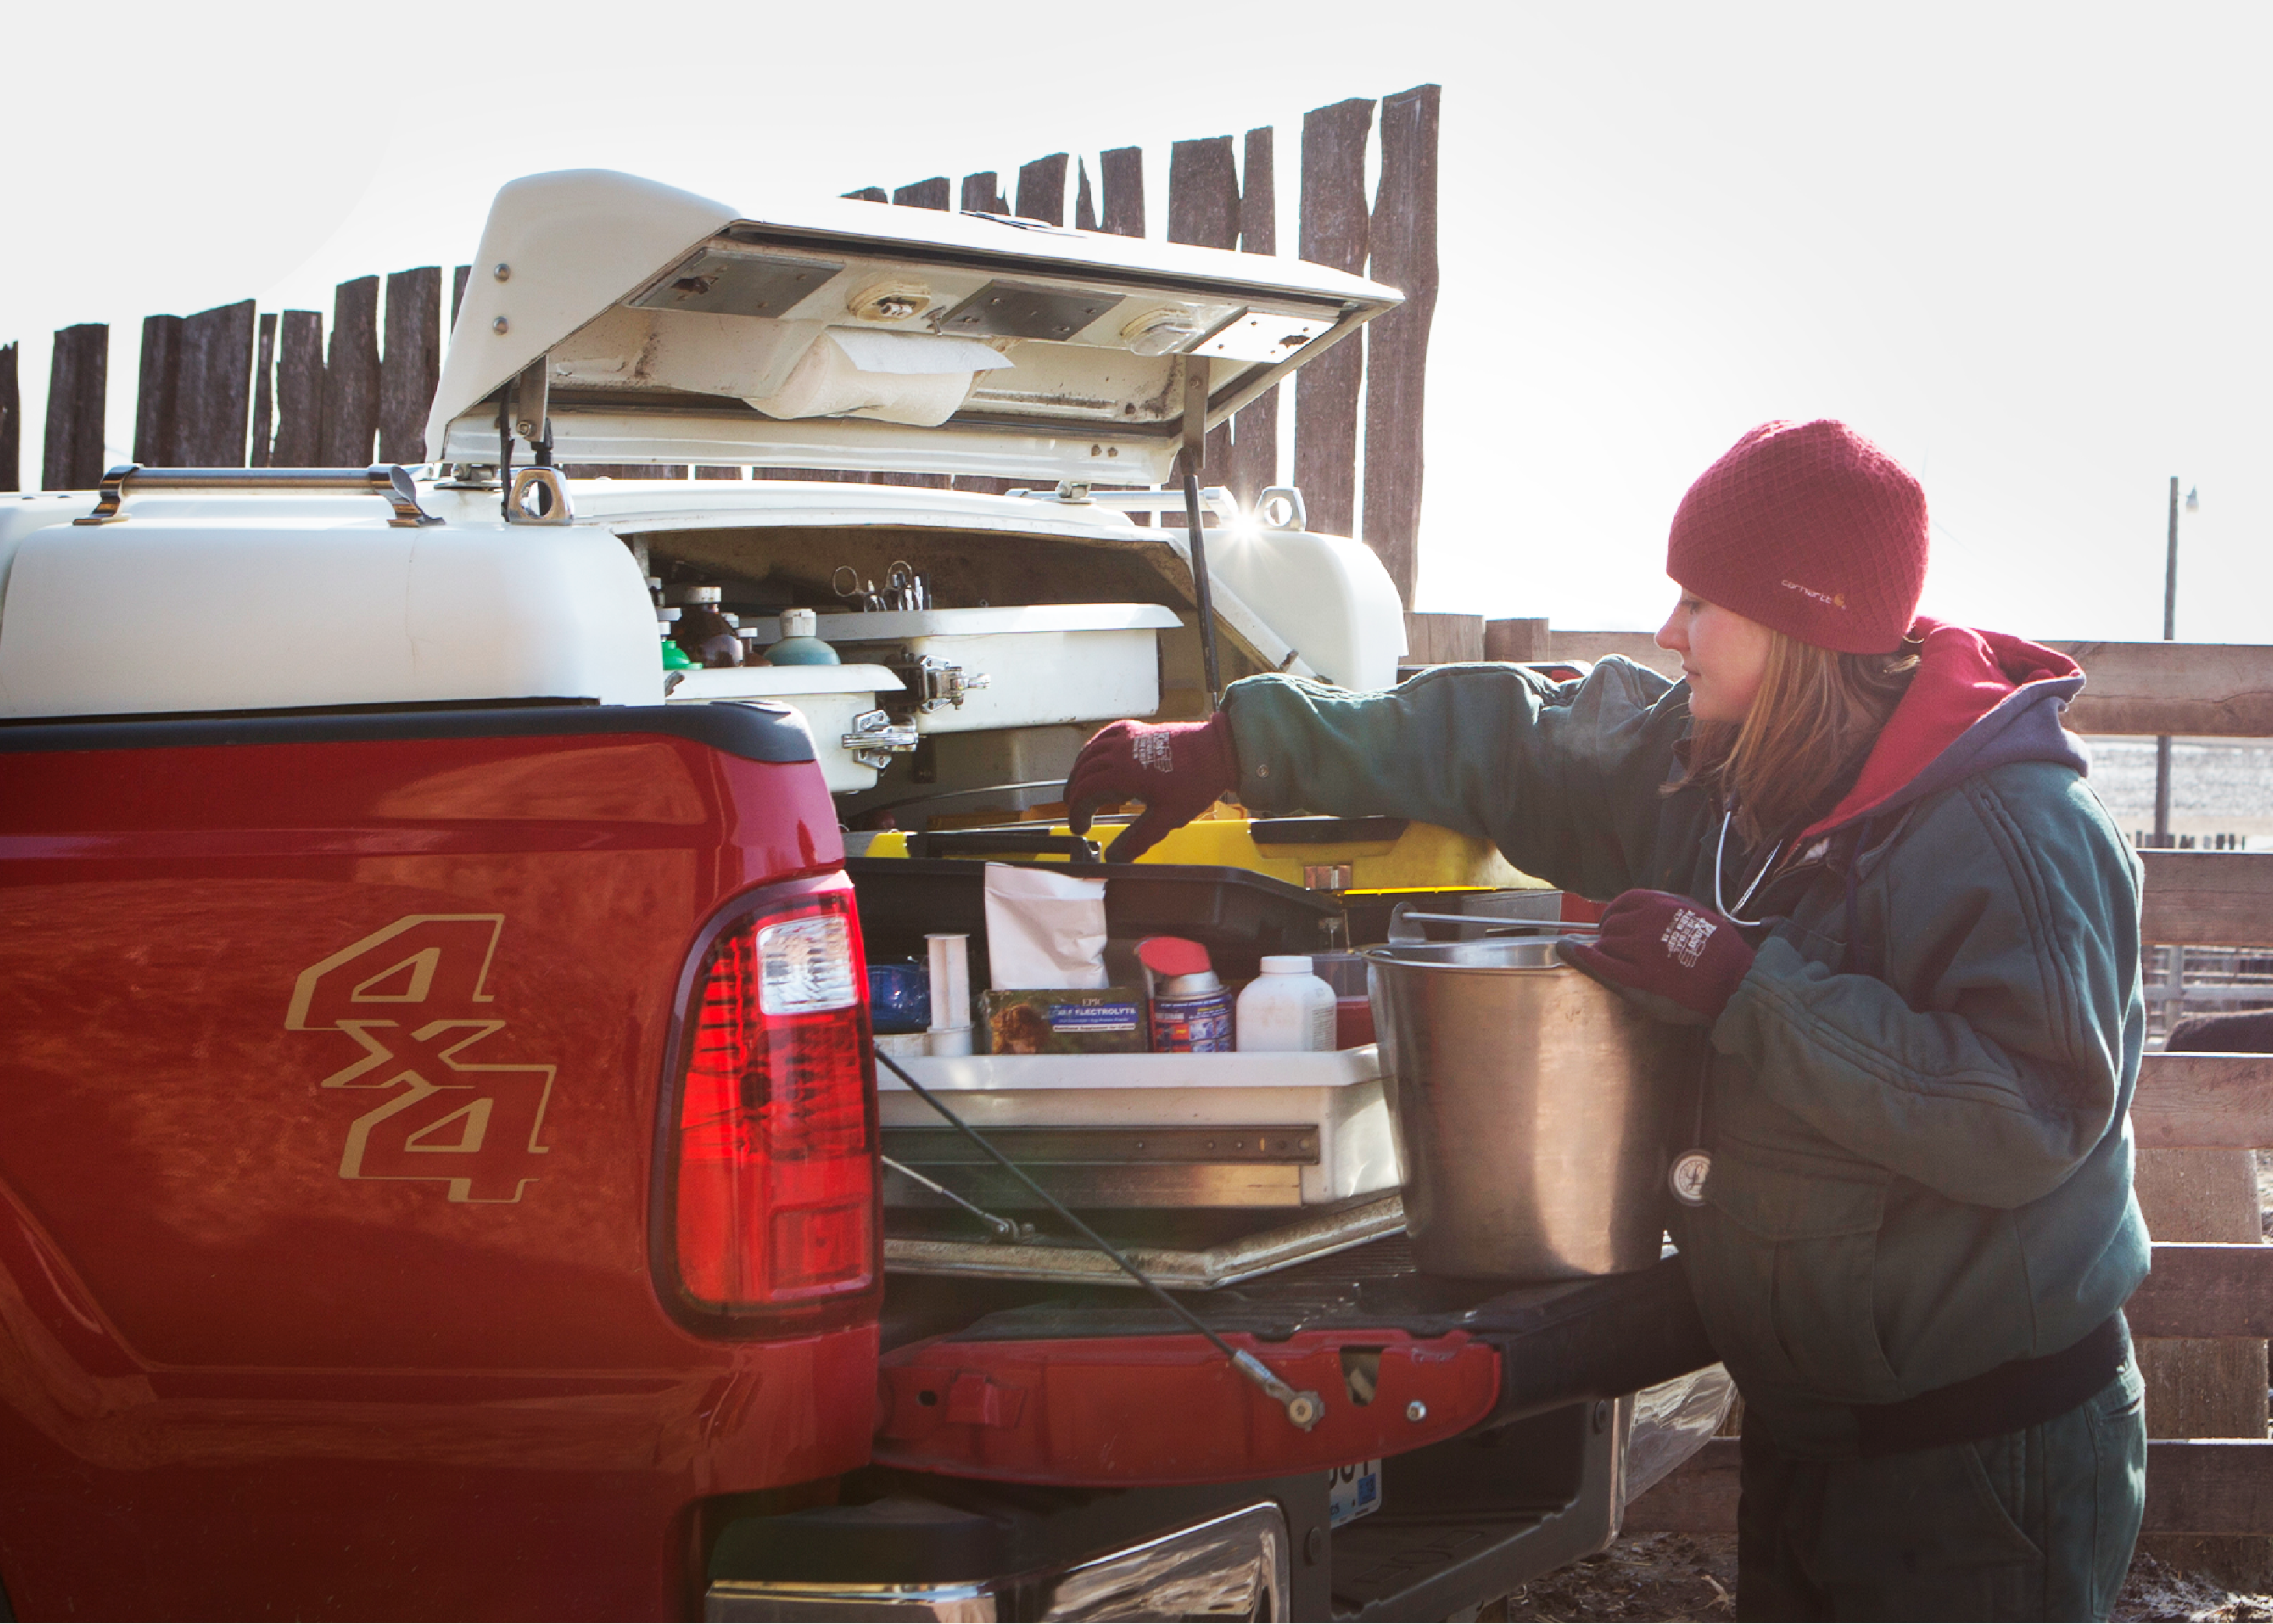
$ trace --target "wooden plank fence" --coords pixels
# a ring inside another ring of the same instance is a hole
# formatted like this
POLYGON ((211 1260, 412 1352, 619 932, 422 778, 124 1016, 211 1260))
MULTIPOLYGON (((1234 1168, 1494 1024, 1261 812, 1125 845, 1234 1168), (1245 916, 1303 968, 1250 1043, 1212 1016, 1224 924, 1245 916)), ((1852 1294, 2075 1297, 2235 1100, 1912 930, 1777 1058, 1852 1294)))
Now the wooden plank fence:
MULTIPOLYGON (((1354 98, 1307 114, 1301 136, 1298 251, 1303 258, 1387 282, 1408 292, 1407 304, 1306 366, 1295 380, 1294 469, 1314 528, 1361 536, 1379 552, 1408 605, 1417 577, 1427 351, 1436 297, 1438 86, 1426 84, 1377 102, 1354 98), (1378 123, 1378 179, 1369 199, 1365 175, 1378 123)), ((250 302, 144 320, 136 371, 133 457, 151 465, 349 466, 424 460, 424 423, 438 375, 442 341, 440 267, 351 279, 336 289, 328 332, 319 311, 257 312, 250 302)), ((855 189, 845 196, 926 208, 1009 214, 1063 225, 1069 204, 1076 228, 1138 237, 1147 234, 1144 150, 1127 146, 1099 153, 1094 185, 1087 161, 1057 151, 1020 165, 1006 198, 1001 170, 855 189)), ((1173 143, 1167 182, 1166 236, 1170 241, 1277 253, 1276 132, 1264 127, 1173 143)), ((102 472, 109 328, 93 324, 58 332, 53 354, 41 485, 46 489, 88 489, 102 472)), ((1281 478, 1279 394, 1272 391, 1212 433, 1204 456, 1207 475, 1249 500, 1281 478)), ((847 479, 1001 491, 1005 480, 762 469, 760 477, 847 479)), ((740 477, 739 470, 569 464, 571 475, 740 477)), ((12 354, 0 366, 0 477, 13 477, 12 354)), ((452 280, 453 322, 470 267, 459 266, 452 280)))
MULTIPOLYGON (((2212 1554, 2217 1561, 2262 1562, 2265 1535, 2273 1534, 2273 1442, 2266 1437, 2267 1339, 2273 1336, 2273 1246, 2263 1244, 2252 1151, 2273 1147, 2273 1055, 2159 1052, 2144 1056, 2133 1109, 2140 1198, 2155 1236, 2149 1275, 2127 1306, 2148 1384, 2149 1425, 2164 1435, 2149 1443, 2147 1533, 2249 1543, 2254 1558, 2229 1544, 2212 1554)), ((2273 645, 2053 643, 2086 668, 2088 687, 2067 711, 2067 724, 2083 733, 2273 737, 2273 645)), ((2273 853, 2143 849, 2142 944, 2273 948, 2273 853)), ((1436 613, 1407 615, 1408 665, 1477 659, 1594 661, 1616 653, 1677 675, 1679 661, 1643 633, 1557 631, 1543 620, 1436 613)), ((1737 1495, 1739 1440, 1722 1438, 1629 1508, 1630 1531, 1731 1532, 1737 1495)))
MULTIPOLYGON (((2087 734, 2177 734, 2230 737, 2273 737, 2273 645, 2087 641, 2046 643, 2084 665, 2089 682, 2068 712, 2068 726, 2087 734)), ((1542 619, 1493 619, 1474 614, 1407 615, 1408 641, 1417 634, 1429 647, 1457 646, 1476 650, 1459 658, 1502 660, 1595 660, 1616 654, 1677 676, 1679 657, 1656 646, 1651 632, 1562 631, 1542 619)), ((1425 663, 1417 643, 1412 663, 1425 663)))

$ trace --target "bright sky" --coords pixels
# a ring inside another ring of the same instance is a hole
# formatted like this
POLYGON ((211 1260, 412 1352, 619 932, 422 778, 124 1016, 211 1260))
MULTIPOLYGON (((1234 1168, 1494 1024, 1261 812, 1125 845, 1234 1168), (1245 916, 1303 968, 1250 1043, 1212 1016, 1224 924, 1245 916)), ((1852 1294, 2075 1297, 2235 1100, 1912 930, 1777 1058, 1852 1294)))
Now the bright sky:
POLYGON ((735 203, 997 169, 1058 150, 1145 147, 1157 235, 1171 140, 1278 125, 1282 243, 1292 248, 1302 111, 1432 80, 1444 86, 1441 296, 1432 344, 1420 607, 1545 616, 1566 628, 1652 627, 1665 606, 1664 530, 1685 485, 1744 429, 1768 417, 1842 416, 1881 442, 1924 479, 1935 518, 1928 611, 2047 638, 2158 636, 2168 477, 2202 492, 2182 525, 2181 637, 2263 642, 2273 584, 2273 484, 2261 477, 2273 405, 2266 194, 2273 8, 1930 5, 1262 4, 1106 12, 1007 1, 971 12, 766 5, 659 10, 567 0, 536 9, 420 13, 243 3, 20 8, 11 16, 0 164, 0 337, 24 341, 26 476, 36 480, 50 330, 79 320, 112 322, 110 436, 124 454, 140 317, 238 300, 329 311, 332 284, 352 275, 469 259, 491 193, 514 175, 572 166, 619 168, 735 203))

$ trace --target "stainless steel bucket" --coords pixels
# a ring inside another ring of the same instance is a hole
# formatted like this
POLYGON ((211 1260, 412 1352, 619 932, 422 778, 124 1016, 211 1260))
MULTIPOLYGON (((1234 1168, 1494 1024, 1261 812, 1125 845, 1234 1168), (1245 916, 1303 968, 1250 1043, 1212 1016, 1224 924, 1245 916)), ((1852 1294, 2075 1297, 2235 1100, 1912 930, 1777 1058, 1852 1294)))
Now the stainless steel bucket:
POLYGON ((1429 1274, 1531 1281, 1584 1276, 1644 1268, 1660 1257, 1672 1135, 1693 1101, 1703 1032, 1654 1020, 1556 957, 1551 940, 1482 940, 1371 948, 1365 955, 1403 1182, 1407 1222, 1417 1264, 1429 1274))

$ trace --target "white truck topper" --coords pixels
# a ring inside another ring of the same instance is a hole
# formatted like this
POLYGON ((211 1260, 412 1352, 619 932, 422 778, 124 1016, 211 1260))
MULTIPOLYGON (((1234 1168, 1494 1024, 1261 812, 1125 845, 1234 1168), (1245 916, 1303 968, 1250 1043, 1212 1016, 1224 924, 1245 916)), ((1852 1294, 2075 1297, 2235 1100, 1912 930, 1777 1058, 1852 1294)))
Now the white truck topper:
MULTIPOLYGON (((527 177, 499 192, 445 364, 428 431, 434 469, 150 470, 107 478, 102 495, 32 494, 0 505, 0 718, 233 713, 315 707, 544 702, 653 704, 666 697, 654 605, 641 575, 650 539, 681 552, 709 533, 776 559, 871 534, 935 538, 935 549, 1061 540, 1069 560, 1124 548, 1166 552, 1188 575, 1190 551, 1180 529, 1136 529, 1125 509, 1164 506, 1158 492, 1106 491, 1161 483, 1186 431, 1185 368, 1206 365, 1212 423, 1399 300, 1395 291, 1312 265, 967 215, 827 199, 747 219, 728 207, 629 176, 584 170, 527 177), (529 467, 549 421, 554 461, 827 467, 1023 476, 1039 486, 1029 496, 844 482, 577 479, 529 467), (499 411, 512 415, 516 475, 544 474, 559 501, 542 516, 500 495, 499 411)), ((1395 589, 1369 549, 1305 530, 1298 499, 1252 515, 1211 491, 1209 506, 1238 522, 1208 534, 1216 620, 1255 665, 1369 688, 1392 683, 1404 635, 1395 589)), ((860 703, 897 703, 888 672, 860 703)), ((714 672, 676 697, 705 697, 714 672)))
POLYGON ((1031 222, 829 198, 753 214, 626 174, 578 169, 529 177, 506 185, 491 207, 426 430, 429 455, 451 463, 499 463, 501 429, 515 432, 513 461, 527 462, 544 430, 529 404, 542 397, 556 461, 866 469, 1147 485, 1164 480, 1184 428, 1186 369, 1205 365, 1212 425, 1401 300, 1395 289, 1305 262, 1066 229, 1031 222))

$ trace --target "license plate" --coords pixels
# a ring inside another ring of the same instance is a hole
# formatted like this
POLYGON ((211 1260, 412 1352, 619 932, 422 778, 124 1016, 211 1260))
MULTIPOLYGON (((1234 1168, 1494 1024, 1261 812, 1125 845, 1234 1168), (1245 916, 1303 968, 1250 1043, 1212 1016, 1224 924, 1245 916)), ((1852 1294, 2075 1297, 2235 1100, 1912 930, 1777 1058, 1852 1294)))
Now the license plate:
POLYGON ((1329 1475, 1330 1525, 1337 1528, 1360 1516, 1377 1511, 1381 1506, 1381 1462, 1377 1459, 1359 1464, 1347 1465, 1333 1470, 1329 1475))

